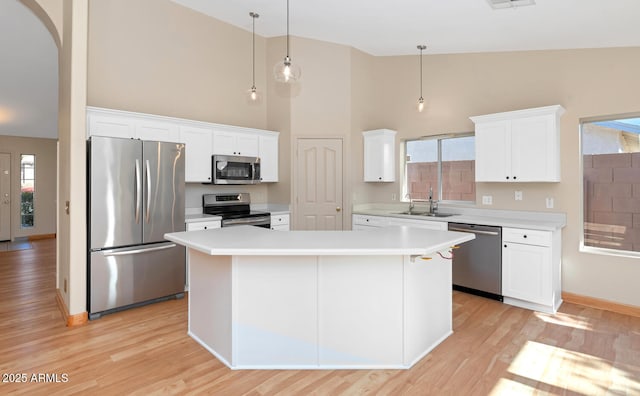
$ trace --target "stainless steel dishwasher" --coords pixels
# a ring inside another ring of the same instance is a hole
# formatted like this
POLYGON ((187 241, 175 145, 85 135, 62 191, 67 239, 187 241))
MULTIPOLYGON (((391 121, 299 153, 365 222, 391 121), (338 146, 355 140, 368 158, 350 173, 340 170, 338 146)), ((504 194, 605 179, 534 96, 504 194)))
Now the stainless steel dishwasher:
POLYGON ((502 260, 501 256, 502 250, 501 227, 458 223, 449 223, 447 228, 451 231, 466 232, 475 234, 475 239, 461 244, 459 248, 454 250, 453 265, 453 289, 502 301, 502 260))

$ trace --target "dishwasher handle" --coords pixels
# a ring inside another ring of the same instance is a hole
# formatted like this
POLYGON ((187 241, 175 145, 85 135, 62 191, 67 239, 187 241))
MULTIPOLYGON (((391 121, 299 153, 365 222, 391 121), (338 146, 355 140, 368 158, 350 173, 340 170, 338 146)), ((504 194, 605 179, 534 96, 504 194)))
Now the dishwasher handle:
POLYGON ((447 230, 452 231, 462 232, 484 235, 496 236, 501 235, 497 232, 489 231, 478 230, 466 229, 454 227, 451 227, 447 230))

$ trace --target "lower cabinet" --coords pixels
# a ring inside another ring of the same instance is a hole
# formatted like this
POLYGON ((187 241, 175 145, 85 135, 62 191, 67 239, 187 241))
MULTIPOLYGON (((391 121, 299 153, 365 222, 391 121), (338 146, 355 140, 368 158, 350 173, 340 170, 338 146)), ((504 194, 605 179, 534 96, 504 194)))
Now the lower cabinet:
POLYGON ((366 230, 379 227, 398 226, 407 226, 427 229, 436 230, 447 230, 449 224, 445 221, 441 221, 419 220, 390 217, 354 214, 352 218, 352 230, 366 230))
POLYGON ((502 263, 502 291, 505 303, 544 312, 555 313, 561 303, 560 264, 560 232, 507 228, 503 228, 502 263))
POLYGON ((279 215, 272 215, 270 220, 271 224, 271 228, 272 230, 283 231, 289 231, 290 229, 290 215, 288 214, 281 214, 279 215))
MULTIPOLYGON (((215 220, 213 221, 205 221, 189 222, 185 224, 186 231, 196 231, 210 229, 221 228, 221 220, 215 220)), ((185 291, 189 291, 189 259, 188 250, 187 248, 186 266, 185 291)))

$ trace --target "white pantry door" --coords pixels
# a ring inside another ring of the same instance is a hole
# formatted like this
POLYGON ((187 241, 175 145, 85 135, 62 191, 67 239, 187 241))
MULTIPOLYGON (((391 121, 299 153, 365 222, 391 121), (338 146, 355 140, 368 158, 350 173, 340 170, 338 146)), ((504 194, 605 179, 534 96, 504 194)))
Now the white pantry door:
POLYGON ((296 159, 296 180, 295 187, 296 195, 295 230, 343 230, 343 196, 342 176, 343 172, 342 149, 342 139, 334 138, 298 138, 297 142, 296 159))
POLYGON ((11 155, 7 153, 0 153, 0 241, 9 240, 11 237, 10 229, 11 225, 10 219, 11 207, 11 199, 10 182, 11 174, 10 170, 11 160, 11 155))

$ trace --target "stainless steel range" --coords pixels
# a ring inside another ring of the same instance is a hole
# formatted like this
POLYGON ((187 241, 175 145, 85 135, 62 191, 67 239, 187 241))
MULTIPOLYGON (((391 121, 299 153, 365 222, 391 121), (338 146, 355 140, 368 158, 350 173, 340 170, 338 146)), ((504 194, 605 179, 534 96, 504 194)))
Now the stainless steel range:
POLYGON ((226 227, 242 225, 251 225, 266 228, 270 228, 270 213, 261 211, 250 211, 250 193, 236 193, 234 194, 207 194, 203 195, 203 214, 217 215, 222 217, 222 227, 226 227))

